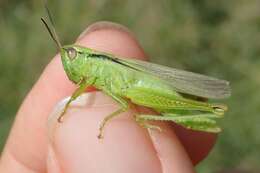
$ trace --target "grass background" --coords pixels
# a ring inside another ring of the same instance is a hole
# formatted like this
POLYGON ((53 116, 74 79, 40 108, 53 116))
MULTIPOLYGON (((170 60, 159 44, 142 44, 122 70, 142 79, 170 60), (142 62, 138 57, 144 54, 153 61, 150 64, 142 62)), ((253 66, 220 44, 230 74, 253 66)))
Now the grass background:
MULTIPOLYGON (((162 64, 166 64, 173 67, 189 70, 229 80, 233 89, 232 97, 224 102, 228 104, 230 108, 224 119, 220 123, 224 130, 220 135, 217 144, 207 159, 197 167, 198 172, 217 172, 234 169, 250 172, 256 172, 260 171, 259 163, 260 159, 260 94, 259 90, 260 84, 260 0, 220 0, 216 1, 206 0, 133 0, 129 1, 115 0, 76 0, 72 1, 66 0, 50 1, 49 5, 55 16, 56 26, 63 43, 72 43, 79 34, 91 23, 101 20, 107 20, 120 23, 127 26, 136 34, 145 50, 151 56, 151 61, 162 64)), ((0 149, 4 144, 15 114, 24 97, 37 79, 44 68, 56 51, 53 43, 48 37, 45 29, 39 19, 44 15, 43 4, 36 0, 0 0, 0 7, 0 140, 0 149)))

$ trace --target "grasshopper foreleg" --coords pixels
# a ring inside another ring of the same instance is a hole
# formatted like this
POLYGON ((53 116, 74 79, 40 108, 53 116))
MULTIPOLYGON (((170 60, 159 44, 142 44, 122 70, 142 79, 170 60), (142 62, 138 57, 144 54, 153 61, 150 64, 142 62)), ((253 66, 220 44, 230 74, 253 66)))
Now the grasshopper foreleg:
POLYGON ((73 93, 69 100, 66 104, 63 110, 58 119, 58 123, 59 122, 61 123, 65 114, 71 103, 73 101, 78 97, 84 92, 86 88, 93 84, 93 81, 95 80, 90 80, 86 81, 86 80, 82 78, 78 84, 79 86, 73 93))

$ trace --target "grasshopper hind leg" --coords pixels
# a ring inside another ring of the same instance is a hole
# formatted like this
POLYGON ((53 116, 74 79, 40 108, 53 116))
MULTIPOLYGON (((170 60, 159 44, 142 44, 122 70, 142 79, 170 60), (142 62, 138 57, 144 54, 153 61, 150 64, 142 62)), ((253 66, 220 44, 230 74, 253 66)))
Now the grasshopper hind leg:
POLYGON ((169 121, 174 122, 185 127, 189 129, 216 133, 220 131, 220 128, 216 124, 215 118, 221 118, 227 109, 225 105, 213 104, 182 97, 182 96, 173 93, 173 92, 166 89, 162 90, 154 88, 135 87, 128 91, 127 95, 133 103, 155 109, 155 110, 162 115, 150 115, 142 114, 137 116, 137 121, 141 126, 150 128, 152 126, 147 125, 147 121, 169 121))
POLYGON ((169 121, 174 122, 180 125, 189 129, 200 131, 202 131, 216 133, 220 132, 221 130, 217 125, 215 120, 214 119, 219 117, 214 114, 209 113, 195 114, 187 114, 187 115, 168 113, 170 114, 164 113, 162 114, 164 115, 151 115, 143 114, 138 116, 139 121, 169 121))

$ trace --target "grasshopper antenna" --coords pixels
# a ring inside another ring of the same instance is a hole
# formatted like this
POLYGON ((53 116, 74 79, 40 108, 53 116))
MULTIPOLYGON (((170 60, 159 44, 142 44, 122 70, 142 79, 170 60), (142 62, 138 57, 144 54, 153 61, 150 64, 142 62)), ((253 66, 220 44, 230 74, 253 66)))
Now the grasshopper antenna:
POLYGON ((55 29, 53 20, 50 12, 47 6, 47 4, 45 1, 45 9, 46 11, 51 24, 51 29, 45 20, 43 19, 45 18, 41 18, 41 20, 47 29, 51 37, 57 46, 60 50, 62 49, 62 45, 61 44, 58 36, 55 29))

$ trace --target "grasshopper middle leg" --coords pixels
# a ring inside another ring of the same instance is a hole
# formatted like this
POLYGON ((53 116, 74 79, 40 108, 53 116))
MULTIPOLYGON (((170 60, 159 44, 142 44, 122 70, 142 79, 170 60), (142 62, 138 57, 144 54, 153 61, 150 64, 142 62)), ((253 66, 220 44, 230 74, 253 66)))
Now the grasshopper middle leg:
POLYGON ((113 118, 117 116, 126 111, 127 111, 127 110, 129 106, 128 102, 119 96, 109 91, 105 91, 106 94, 110 96, 121 105, 121 108, 120 108, 109 115, 105 117, 100 125, 99 129, 99 133, 98 137, 99 139, 103 138, 104 129, 107 123, 113 118))

